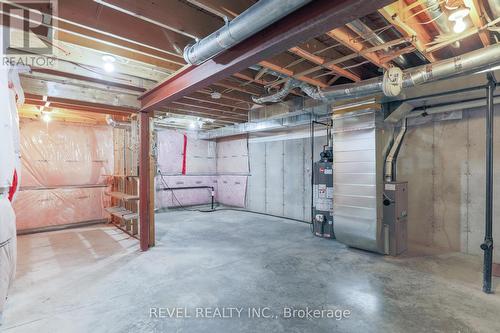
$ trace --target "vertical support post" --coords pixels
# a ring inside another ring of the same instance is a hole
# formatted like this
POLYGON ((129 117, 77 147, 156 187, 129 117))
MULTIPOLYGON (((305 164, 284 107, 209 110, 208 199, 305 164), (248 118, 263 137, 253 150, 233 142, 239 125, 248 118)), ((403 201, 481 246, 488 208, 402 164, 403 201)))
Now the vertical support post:
POLYGON ((496 80, 492 73, 488 73, 487 100, 486 123, 486 190, 485 197, 486 201, 485 208, 485 235, 484 242, 481 246, 481 248, 484 252, 483 275, 483 291, 486 293, 492 293, 491 287, 492 279, 493 242, 492 226, 493 212, 493 156, 494 114, 494 93, 496 86, 496 80))
POLYGON ((150 116, 148 112, 140 112, 140 137, 139 182, 139 212, 140 234, 140 247, 142 251, 146 251, 149 249, 150 225, 150 211, 151 199, 150 195, 151 187, 150 151, 151 147, 150 137, 150 116))
POLYGON ((149 222, 149 246, 154 248, 155 244, 155 190, 156 163, 154 149, 156 138, 154 132, 154 119, 150 116, 150 131, 149 142, 150 156, 149 160, 150 174, 150 187, 149 222))

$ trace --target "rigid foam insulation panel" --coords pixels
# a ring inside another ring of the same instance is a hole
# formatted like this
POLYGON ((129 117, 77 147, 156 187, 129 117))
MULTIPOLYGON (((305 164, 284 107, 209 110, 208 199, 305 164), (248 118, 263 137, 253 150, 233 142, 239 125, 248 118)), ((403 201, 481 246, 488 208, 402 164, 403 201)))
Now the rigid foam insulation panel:
MULTIPOLYGON (((408 233, 411 242, 443 249, 449 251, 460 251, 468 254, 483 255, 480 246, 484 239, 485 185, 485 107, 466 110, 459 110, 445 114, 425 117, 411 122, 398 159, 398 181, 408 181, 409 206, 408 233)), ((500 140, 495 135, 494 154, 494 165, 500 165, 500 140)), ((500 197, 500 188, 498 168, 494 172, 494 198, 500 197)), ((497 106, 495 120, 495 132, 500 133, 499 111, 497 106)), ((500 204, 495 199, 493 216, 500 216, 500 204)), ((500 239, 500 228, 496 228, 494 220, 493 235, 495 239, 500 239)), ((494 248, 494 261, 498 262, 500 255, 500 248, 494 248)))
MULTIPOLYGON (((246 205, 250 211, 259 212, 307 221, 311 219, 310 209, 311 205, 311 142, 308 128, 296 128, 283 133, 276 134, 270 133, 251 137, 249 141, 249 153, 250 175, 248 179, 246 205)), ((315 140, 314 157, 315 161, 319 160, 323 145, 326 143, 326 133, 318 127, 315 140)))
POLYGON ((56 122, 46 123, 39 121, 21 120, 22 188, 14 204, 14 208, 17 216, 17 229, 22 230, 97 220, 108 218, 103 209, 110 199, 104 196, 108 176, 114 172, 113 153, 113 133, 112 128, 105 126, 76 125, 56 122))

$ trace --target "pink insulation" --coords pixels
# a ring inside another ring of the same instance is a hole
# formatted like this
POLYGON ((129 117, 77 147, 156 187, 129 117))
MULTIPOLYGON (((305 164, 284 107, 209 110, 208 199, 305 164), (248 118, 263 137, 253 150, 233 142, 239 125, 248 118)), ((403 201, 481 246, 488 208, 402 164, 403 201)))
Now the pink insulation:
POLYGON ((70 125, 56 122, 46 123, 39 121, 22 121, 21 126, 22 187, 32 186, 45 187, 103 184, 107 179, 102 175, 111 175, 113 168, 113 145, 112 128, 105 126, 97 126, 93 127, 81 125, 70 125))
MULTIPOLYGON (((156 191, 156 207, 161 208, 196 205, 207 204, 211 202, 211 189, 190 189, 188 190, 174 190, 175 198, 172 194, 172 191, 156 191)), ((217 193, 217 176, 163 176, 163 180, 160 176, 156 178, 156 189, 197 186, 212 186, 217 193)))
POLYGON ((103 187, 92 188, 66 189, 68 188, 45 190, 27 190, 19 192, 18 196, 13 206, 17 217, 17 230, 23 230, 76 223, 80 222, 104 219, 108 216, 103 207, 110 198, 104 194, 106 189, 103 187))
POLYGON ((183 134, 178 132, 174 130, 162 130, 157 133, 158 159, 158 168, 161 170, 162 174, 181 174, 182 170, 183 150, 184 138, 183 134))
POLYGON ((239 207, 245 207, 246 197, 247 180, 248 176, 236 176, 226 175, 224 176, 219 176, 218 181, 217 202, 228 206, 239 207))
POLYGON ((39 121, 26 121, 21 122, 22 188, 14 205, 17 217, 17 229, 22 230, 74 223, 86 221, 104 219, 108 217, 104 210, 108 198, 104 196, 106 187, 92 187, 106 184, 108 177, 113 171, 113 133, 110 127, 100 126, 73 125, 55 122, 47 123, 39 121))
POLYGON ((217 141, 217 172, 220 174, 249 174, 248 143, 247 136, 241 136, 234 138, 222 139, 217 141))
MULTIPOLYGON (((249 171, 247 140, 246 136, 222 140, 218 142, 197 139, 191 135, 187 134, 186 159, 186 175, 182 176, 184 133, 173 130, 163 130, 158 133, 158 165, 163 177, 157 176, 156 181, 157 189, 167 187, 163 182, 167 182, 168 187, 214 186, 216 194, 215 200, 222 204, 244 208, 247 182, 247 175, 249 171)), ((211 202, 210 189, 191 189, 189 190, 175 190, 175 198, 170 191, 156 191, 156 208, 161 208, 207 204, 211 202)))

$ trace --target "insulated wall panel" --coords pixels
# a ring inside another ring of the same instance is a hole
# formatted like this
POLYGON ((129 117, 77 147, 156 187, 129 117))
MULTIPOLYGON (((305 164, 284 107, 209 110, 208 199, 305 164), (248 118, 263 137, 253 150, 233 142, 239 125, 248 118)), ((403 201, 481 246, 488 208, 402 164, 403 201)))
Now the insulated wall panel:
POLYGON ((265 155, 266 149, 266 142, 258 142, 256 143, 249 143, 250 169, 251 172, 248 178, 247 199, 247 208, 252 211, 261 212, 266 213, 266 159, 265 155))
MULTIPOLYGON (((248 180, 247 199, 247 210, 282 216, 306 221, 310 221, 311 201, 311 143, 308 129, 298 128, 282 133, 265 135, 250 139, 249 146, 250 175, 248 180)), ((315 149, 314 161, 319 160, 319 155, 326 142, 326 132, 319 129, 315 141, 315 149)))
POLYGON ((108 216, 103 207, 109 205, 109 197, 105 195, 106 188, 100 187, 95 188, 67 189, 35 190, 27 190, 19 192, 18 196, 13 205, 16 213, 17 230, 24 230, 69 224, 87 221, 106 219, 108 216))
POLYGON ((284 141, 278 141, 266 142, 266 212, 273 215, 284 216, 284 181, 285 183, 284 174, 284 141))
POLYGON ((188 137, 187 141, 186 170, 186 174, 194 174, 202 175, 217 174, 216 147, 216 142, 212 141, 202 140, 198 140, 192 137, 188 137))
POLYGON ((112 128, 105 126, 72 125, 58 122, 45 123, 38 121, 25 120, 20 123, 21 133, 22 179, 22 187, 47 187, 104 184, 107 178, 102 175, 109 175, 113 173, 113 133, 112 128))
POLYGON ((302 139, 295 139, 284 141, 284 157, 286 157, 284 164, 284 215, 295 219, 304 220, 304 210, 303 206, 304 202, 305 188, 309 185, 304 182, 304 163, 303 163, 305 155, 304 148, 304 143, 302 139))
POLYGON ((248 153, 248 141, 246 136, 239 136, 228 138, 217 140, 217 172, 220 174, 248 174, 249 170, 248 153))
POLYGON ((162 130, 157 132, 157 143, 158 155, 157 164, 162 174, 181 174, 182 172, 184 142, 184 135, 174 130, 162 130))
POLYGON ((172 207, 176 207, 198 205, 207 204, 211 203, 211 189, 207 188, 195 189, 190 189, 186 190, 180 189, 175 190, 174 188, 198 186, 208 186, 213 187, 217 194, 217 176, 162 176, 164 177, 156 176, 156 193, 155 202, 156 208, 161 209, 172 207), (162 189, 170 189, 174 189, 173 191, 162 189))
POLYGON ((235 207, 245 207, 246 192, 247 182, 247 176, 233 176, 228 175, 224 176, 219 176, 217 181, 218 185, 217 198, 217 202, 218 202, 224 205, 235 207))

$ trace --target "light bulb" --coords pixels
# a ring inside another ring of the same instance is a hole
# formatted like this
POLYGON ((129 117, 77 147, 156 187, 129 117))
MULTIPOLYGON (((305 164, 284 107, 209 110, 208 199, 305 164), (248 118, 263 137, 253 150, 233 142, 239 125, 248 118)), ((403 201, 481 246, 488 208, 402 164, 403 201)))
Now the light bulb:
POLYGON ((455 33, 462 33, 467 27, 467 26, 463 19, 457 19, 455 22, 453 29, 455 33))
POLYGON ((103 69, 108 73, 110 73, 114 71, 115 69, 115 67, 113 63, 111 62, 105 62, 103 65, 103 69))
POLYGON ((44 113, 42 116, 42 120, 47 123, 51 121, 51 117, 48 113, 44 113))

